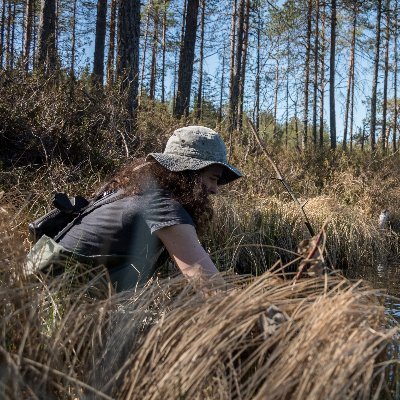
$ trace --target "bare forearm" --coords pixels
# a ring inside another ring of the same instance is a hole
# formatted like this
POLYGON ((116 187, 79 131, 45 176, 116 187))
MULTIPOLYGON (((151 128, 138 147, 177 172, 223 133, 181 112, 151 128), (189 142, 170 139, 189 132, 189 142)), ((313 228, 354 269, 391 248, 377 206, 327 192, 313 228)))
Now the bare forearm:
POLYGON ((181 271, 192 284, 202 293, 207 296, 220 290, 227 290, 229 286, 215 266, 207 254, 208 259, 202 260, 202 262, 196 263, 193 265, 183 265, 181 261, 177 263, 181 271))
POLYGON ((158 235, 166 247, 171 257, 183 274, 191 281, 198 281, 201 286, 206 286, 212 288, 216 288, 225 284, 224 280, 212 261, 209 255, 200 244, 196 233, 193 227, 189 225, 178 225, 162 229, 158 235))

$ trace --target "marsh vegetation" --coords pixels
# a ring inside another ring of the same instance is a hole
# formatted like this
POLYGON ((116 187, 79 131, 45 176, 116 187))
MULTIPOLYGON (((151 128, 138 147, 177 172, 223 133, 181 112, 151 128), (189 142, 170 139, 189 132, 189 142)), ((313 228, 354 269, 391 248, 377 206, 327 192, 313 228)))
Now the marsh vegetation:
POLYGON ((214 202, 215 218, 202 240, 213 259, 236 289, 203 299, 181 276, 166 277, 167 264, 147 287, 134 293, 115 294, 103 270, 90 271, 80 264, 56 279, 26 277, 22 271, 24 258, 32 243, 28 235, 26 223, 50 209, 50 192, 59 190, 90 196, 108 173, 128 159, 161 147, 176 123, 163 107, 155 109, 142 104, 134 137, 114 135, 124 118, 117 113, 119 97, 106 96, 103 102, 93 102, 81 89, 77 89, 73 102, 59 94, 51 99, 43 98, 40 118, 29 120, 28 106, 16 107, 18 94, 9 97, 7 135, 2 137, 0 250, 1 320, 0 355, 2 371, 0 394, 5 399, 37 398, 194 399, 289 399, 398 398, 398 324, 395 318, 396 301, 386 295, 399 296, 400 281, 397 274, 400 217, 398 177, 400 173, 400 159, 398 155, 320 151, 302 151, 282 148, 266 140, 270 152, 304 208, 316 232, 324 225, 323 260, 333 270, 326 275, 310 277, 305 274, 293 284, 293 278, 301 260, 299 242, 309 237, 298 209, 265 160, 249 129, 243 128, 231 141, 231 157, 247 176, 235 186, 226 188, 214 202), (378 218, 383 208, 390 210, 391 222, 384 230, 378 228, 378 218), (86 107, 90 110, 78 118, 79 110, 86 107))
POLYGON ((400 157, 398 153, 398 0, 358 1, 220 1, 56 0, 1 1, 0 32, 0 399, 300 399, 400 399, 399 359, 400 269, 400 157), (154 151, 160 152, 173 129, 190 124, 206 125, 219 131, 229 145, 229 159, 246 174, 237 185, 225 188, 214 202, 215 219, 200 239, 233 288, 204 298, 166 262, 152 281, 135 292, 115 293, 104 269, 72 264, 60 277, 28 276, 23 272, 24 260, 33 243, 26 224, 50 209, 51 192, 60 191, 92 197, 107 176, 128 161, 154 151), (320 239, 311 239, 300 210, 274 173, 248 122, 252 123, 320 239))

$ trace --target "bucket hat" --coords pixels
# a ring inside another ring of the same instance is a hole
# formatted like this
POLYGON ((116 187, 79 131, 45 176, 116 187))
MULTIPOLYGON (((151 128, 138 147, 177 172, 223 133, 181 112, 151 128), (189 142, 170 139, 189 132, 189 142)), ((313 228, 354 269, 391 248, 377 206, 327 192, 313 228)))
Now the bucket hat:
POLYGON ((227 156, 226 147, 220 135, 211 129, 203 126, 187 126, 174 131, 167 143, 163 153, 149 153, 146 158, 148 160, 152 158, 168 170, 176 172, 187 170, 198 170, 214 164, 218 164, 224 167, 222 175, 218 183, 221 185, 226 184, 242 176, 241 172, 233 166, 227 162, 227 156))

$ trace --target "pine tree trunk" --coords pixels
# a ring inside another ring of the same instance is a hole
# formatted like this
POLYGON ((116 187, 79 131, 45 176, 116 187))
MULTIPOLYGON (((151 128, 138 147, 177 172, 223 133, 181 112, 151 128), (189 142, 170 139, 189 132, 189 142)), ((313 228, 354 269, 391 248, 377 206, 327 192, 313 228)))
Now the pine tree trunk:
POLYGON ((145 31, 144 40, 142 62, 141 72, 140 79, 139 102, 139 106, 140 104, 141 98, 143 94, 144 84, 144 75, 146 63, 147 47, 148 37, 149 33, 150 15, 153 11, 153 0, 150 0, 147 9, 147 14, 145 31))
POLYGON ((376 27, 375 50, 374 64, 373 75, 372 90, 371 101, 371 110, 370 133, 370 140, 371 150, 375 152, 376 142, 376 124, 377 102, 377 90, 378 80, 379 64, 380 42, 381 11, 382 5, 382 0, 377 0, 377 12, 376 27))
POLYGON ((55 69, 56 65, 56 0, 41 0, 41 4, 38 39, 37 62, 38 66, 46 73, 55 69))
POLYGON ((397 89, 397 84, 398 62, 397 45, 398 23, 398 0, 395 0, 394 17, 394 51, 393 49, 394 55, 394 108, 393 125, 393 141, 392 139, 393 152, 397 152, 397 135, 398 124, 397 122, 398 114, 397 89))
POLYGON ((181 30, 179 46, 179 57, 177 62, 176 54, 175 53, 174 75, 174 88, 173 109, 173 113, 175 113, 177 91, 178 75, 179 61, 183 56, 183 48, 185 33, 186 14, 187 10, 187 0, 183 0, 182 20, 181 25, 181 30))
POLYGON ((32 62, 32 70, 36 70, 37 52, 37 43, 38 23, 38 17, 36 11, 35 13, 36 5, 36 0, 33 0, 33 24, 32 53, 32 58, 31 56, 32 62))
POLYGON ((6 37, 6 60, 5 65, 6 63, 6 68, 10 68, 11 64, 11 30, 12 10, 12 1, 10 0, 8 2, 7 18, 6 37))
MULTIPOLYGON (((177 85, 177 78, 178 70, 177 72, 178 66, 178 50, 177 48, 175 52, 174 62, 174 66, 173 85, 173 111, 175 108, 176 91, 177 85)), ((180 50, 179 51, 180 53, 180 50)))
POLYGON ((183 57, 182 56, 183 47, 185 34, 186 13, 187 11, 187 0, 183 0, 182 20, 181 25, 180 44, 179 49, 180 53, 179 54, 179 58, 183 57))
POLYGON ((382 129, 381 138, 381 144, 383 152, 385 152, 387 147, 387 134, 386 130, 387 124, 387 108, 388 86, 389 59, 389 53, 390 31, 389 32, 390 24, 390 0, 386 0, 386 8, 385 12, 386 16, 385 42, 385 46, 384 65, 385 65, 384 72, 384 78, 383 101, 382 129))
POLYGON ((21 20, 20 18, 22 28, 21 35, 21 44, 20 53, 21 65, 23 69, 24 60, 23 59, 24 54, 24 50, 25 30, 25 24, 26 16, 25 18, 26 10, 26 0, 24 0, 22 8, 22 13, 21 20))
MULTIPOLYGON (((387 127, 386 128, 384 140, 387 145, 389 142, 390 135, 391 131, 391 126, 387 124, 387 127)), ((384 151, 386 152, 387 148, 386 146, 384 151)))
POLYGON ((354 116, 354 100, 355 80, 355 56, 354 54, 353 61, 351 75, 351 83, 352 81, 351 88, 351 95, 350 116, 350 152, 352 152, 353 148, 353 136, 354 116))
POLYGON ((33 6, 33 0, 26 0, 25 5, 25 12, 24 31, 24 35, 23 58, 23 67, 26 72, 29 68, 29 62, 31 42, 32 28, 33 6))
POLYGON ((159 20, 158 11, 158 7, 155 7, 153 11, 154 16, 153 21, 153 35, 152 52, 151 69, 149 91, 149 98, 154 101, 155 98, 156 83, 157 67, 157 63, 158 41, 158 30, 159 20))
POLYGON ((179 55, 178 62, 175 56, 174 77, 174 98, 173 103, 174 101, 173 114, 175 111, 176 103, 177 91, 178 75, 179 61, 183 56, 183 48, 185 33, 186 11, 187 13, 187 0, 183 0, 183 9, 182 14, 181 31, 180 38, 179 51, 179 55))
POLYGON ((115 48, 115 32, 116 18, 117 0, 111 0, 110 20, 109 35, 109 45, 107 61, 107 85, 111 86, 114 82, 114 70, 115 48))
POLYGON ((287 61, 286 82, 286 95, 285 93, 286 99, 285 120, 285 145, 286 149, 288 147, 289 135, 289 85, 290 73, 291 65, 290 61, 291 57, 290 40, 290 37, 288 33, 287 40, 287 61))
POLYGON ((77 4, 77 0, 73 0, 72 23, 71 44, 71 56, 70 75, 71 81, 75 81, 75 69, 76 49, 76 18, 77 4))
POLYGON ((232 147, 232 135, 234 124, 233 126, 234 121, 234 117, 231 113, 234 111, 232 103, 233 95, 234 84, 235 72, 235 59, 236 37, 236 30, 237 8, 237 0, 233 0, 232 3, 231 29, 230 46, 230 67, 229 90, 229 109, 228 114, 229 121, 228 128, 230 135, 229 146, 230 152, 232 147))
POLYGON ((277 104, 278 100, 279 80, 279 63, 277 59, 276 61, 275 74, 275 79, 274 98, 274 102, 273 123, 273 139, 275 143, 277 140, 277 104))
POLYGON ((336 38, 336 0, 331 0, 331 37, 330 60, 330 91, 329 95, 330 103, 330 137, 331 149, 336 149, 336 144, 337 140, 336 133, 336 123, 335 100, 335 66, 336 38))
POLYGON ((166 63, 166 42, 167 20, 167 12, 168 4, 167 0, 164 0, 163 9, 163 14, 162 35, 162 61, 161 82, 161 102, 164 103, 165 101, 165 85, 166 63))
POLYGON ((365 136, 365 126, 364 124, 362 130, 360 126, 359 133, 361 137, 361 151, 364 152, 365 136))
POLYGON ((347 146, 348 126, 349 111, 350 105, 352 85, 354 77, 354 68, 355 46, 356 35, 357 17, 358 9, 357 11, 357 6, 355 3, 354 8, 352 32, 351 44, 350 55, 350 60, 348 77, 347 90, 345 112, 344 126, 343 139, 343 147, 345 150, 347 146))
POLYGON ((260 65, 260 61, 261 53, 260 55, 261 41, 261 13, 260 9, 261 7, 259 3, 257 6, 257 49, 256 70, 255 91, 256 96, 255 113, 255 125, 257 132, 259 131, 260 121, 259 122, 260 116, 260 69, 261 71, 260 65))
POLYGON ((243 32, 243 41, 242 60, 241 67, 239 84, 238 107, 237 130, 241 130, 243 123, 243 116, 244 96, 245 80, 246 74, 247 58, 248 46, 249 26, 250 4, 250 0, 246 0, 246 6, 244 19, 243 32))
POLYGON ((200 37, 199 60, 199 78, 197 94, 196 109, 196 116, 197 120, 201 120, 202 112, 202 103, 203 81, 203 69, 204 47, 204 36, 205 4, 205 0, 201 0, 201 6, 200 4, 201 9, 200 24, 200 37))
POLYGON ((222 117, 223 97, 224 89, 225 69, 225 51, 226 53, 225 43, 224 45, 222 61, 221 81, 220 88, 220 98, 219 105, 218 122, 219 127, 222 121, 222 117))
POLYGON ((324 1, 321 17, 321 44, 320 67, 320 95, 319 118, 319 146, 321 150, 323 148, 324 136, 324 107, 325 85, 325 36, 326 6, 324 1))
POLYGON ((2 0, 2 11, 1 15, 0 32, 0 69, 4 68, 3 67, 4 51, 5 45, 4 47, 5 40, 4 42, 5 36, 5 30, 6 14, 5 12, 7 4, 7 0, 2 0))
POLYGON ((94 61, 93 66, 93 76, 95 83, 102 86, 104 78, 104 64, 105 42, 106 35, 107 13, 107 0, 98 0, 97 3, 96 29, 95 40, 94 61))
POLYGON ((297 108, 298 98, 297 98, 294 105, 295 107, 294 113, 295 125, 295 129, 296 143, 296 147, 299 148, 299 134, 298 119, 298 115, 297 108))
POLYGON ((319 42, 319 19, 320 9, 319 0, 316 0, 316 8, 315 25, 314 48, 314 70, 313 93, 313 101, 312 128, 313 142, 315 148, 317 145, 317 112, 318 90, 318 64, 319 42))
POLYGON ((140 20, 140 0, 120 0, 118 20, 117 60, 117 75, 121 80, 121 90, 128 90, 128 97, 126 107, 132 118, 136 118, 135 111, 137 107, 138 87, 139 57, 140 20))
POLYGON ((230 117, 230 122, 229 131, 232 132, 237 126, 237 114, 239 98, 239 90, 240 76, 242 64, 243 46, 244 15, 245 5, 245 0, 240 0, 239 7, 238 23, 236 37, 236 42, 235 59, 233 77, 232 88, 230 102, 230 109, 229 113, 230 117))
POLYGON ((10 61, 10 68, 12 69, 14 68, 15 50, 15 34, 16 22, 15 24, 16 18, 16 2, 14 1, 12 10, 11 29, 11 39, 10 52, 11 56, 10 61))
POLYGON ((199 4, 199 0, 188 0, 187 5, 187 9, 185 21, 185 32, 181 56, 179 62, 177 92, 174 114, 178 118, 184 115, 187 116, 189 112, 190 102, 190 97, 192 80, 194 59, 197 27, 197 20, 199 4))
POLYGON ((60 37, 59 30, 59 18, 60 2, 63 0, 56 0, 55 19, 55 48, 57 53, 59 46, 59 35, 60 37))
POLYGON ((303 150, 307 147, 308 135, 308 124, 309 90, 309 78, 310 70, 309 66, 310 62, 311 38, 311 24, 312 4, 312 0, 308 0, 307 19, 306 45, 306 49, 304 69, 304 106, 303 123, 302 146, 303 150))

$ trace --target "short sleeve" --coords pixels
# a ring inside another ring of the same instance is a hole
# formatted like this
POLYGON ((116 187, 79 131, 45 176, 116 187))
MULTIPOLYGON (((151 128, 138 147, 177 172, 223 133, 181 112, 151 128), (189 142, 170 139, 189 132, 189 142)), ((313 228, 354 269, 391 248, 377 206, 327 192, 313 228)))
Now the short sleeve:
POLYGON ((195 226, 194 222, 190 215, 182 205, 177 200, 173 199, 171 194, 162 190, 154 190, 144 196, 144 200, 146 203, 143 210, 143 216, 146 223, 152 233, 162 228, 175 225, 184 224, 188 224, 195 226))

